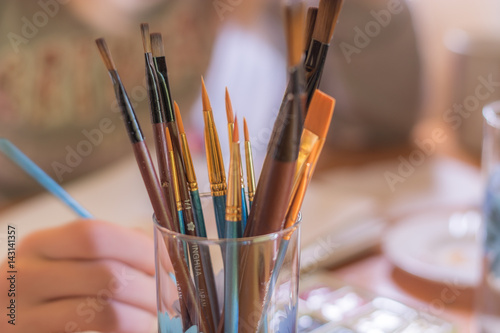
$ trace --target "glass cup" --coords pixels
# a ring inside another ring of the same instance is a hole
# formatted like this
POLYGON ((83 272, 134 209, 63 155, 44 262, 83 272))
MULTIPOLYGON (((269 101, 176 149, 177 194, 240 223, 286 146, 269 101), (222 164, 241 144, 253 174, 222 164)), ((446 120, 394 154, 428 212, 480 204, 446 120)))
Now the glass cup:
POLYGON ((487 105, 483 108, 484 126, 484 135, 482 159, 482 166, 486 182, 486 190, 483 207, 483 260, 482 277, 478 292, 477 302, 478 318, 477 322, 481 333, 495 333, 499 331, 500 325, 500 100, 487 105))
MULTIPOLYGON (((158 333, 212 332, 296 332, 299 277, 300 239, 300 221, 290 228, 274 233, 255 237, 232 239, 216 239, 188 236, 171 231, 163 227, 154 218, 155 234, 156 268, 158 312, 158 333)), ((209 237, 215 229, 215 218, 211 195, 201 195, 201 201, 204 218, 209 237)))

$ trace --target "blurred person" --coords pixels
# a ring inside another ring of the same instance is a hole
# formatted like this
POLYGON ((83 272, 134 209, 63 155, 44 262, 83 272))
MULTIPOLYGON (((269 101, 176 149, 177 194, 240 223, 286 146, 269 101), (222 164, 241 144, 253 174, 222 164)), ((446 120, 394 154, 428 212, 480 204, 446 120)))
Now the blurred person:
MULTIPOLYGON (((164 33, 174 98, 182 105, 189 105, 197 92, 193 87, 199 87, 199 73, 207 73, 207 85, 221 132, 226 126, 223 100, 224 88, 228 84, 236 113, 255 121, 249 128, 256 135, 274 120, 286 83, 286 67, 279 7, 279 2, 254 2, 249 13, 240 8, 224 12, 213 11, 212 2, 196 1, 73 1, 60 8, 60 12, 26 44, 19 44, 19 53, 15 52, 10 43, 0 46, 0 63, 7 64, 0 73, 1 134, 16 143, 58 180, 57 172, 51 169, 55 160, 63 165, 82 140, 90 141, 91 130, 100 129, 103 142, 94 146, 92 154, 73 166, 66 164, 73 171, 62 174, 64 180, 109 163, 130 150, 113 102, 112 87, 92 41, 105 32, 118 68, 131 96, 139 106, 138 110, 146 131, 149 120, 144 83, 143 52, 137 23, 147 20, 151 22, 153 32, 160 24, 164 33), (111 119, 118 130, 105 133, 100 123, 104 117, 111 119), (210 61, 210 51, 215 37, 214 51, 210 61), (217 27, 222 24, 221 34, 216 35, 217 27), (140 83, 135 95, 132 85, 140 83)), ((17 328, 0 323, 1 332, 70 332, 90 329, 105 332, 147 332, 155 319, 153 241, 140 233, 101 221, 78 221, 55 229, 41 231, 28 236, 19 245, 19 264, 25 272, 18 290, 23 290, 19 304, 23 319, 17 328), (125 276, 132 281, 122 290, 110 290, 109 283, 125 276), (110 298, 99 303, 99 293, 110 298)), ((409 140, 411 129, 417 119, 420 94, 419 60, 411 18, 403 1, 401 9, 363 48, 356 44, 356 34, 375 18, 372 13, 388 9, 386 1, 350 0, 345 3, 329 54, 321 88, 338 99, 329 144, 357 150, 391 146, 409 140), (350 63, 340 47, 342 41, 361 51, 352 53, 350 63)), ((1 26, 2 31, 23 31, 21 17, 33 17, 40 9, 33 2, 30 14, 22 14, 27 10, 21 1, 12 4, 0 4, 0 12, 6 17, 1 26)), ((27 191, 11 176, 5 177, 3 159, 1 191, 27 191)), ((199 119, 200 110, 193 107, 193 117, 199 119)), ((9 283, 0 281, 1 291, 9 283)), ((264 148, 265 132, 261 137, 264 148)))

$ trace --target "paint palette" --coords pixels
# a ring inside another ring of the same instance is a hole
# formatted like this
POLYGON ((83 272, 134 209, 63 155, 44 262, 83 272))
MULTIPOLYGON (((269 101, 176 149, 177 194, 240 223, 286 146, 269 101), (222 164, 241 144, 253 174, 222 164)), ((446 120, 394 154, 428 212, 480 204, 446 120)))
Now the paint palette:
POLYGON ((425 332, 432 333, 451 333, 455 332, 453 325, 439 318, 412 308, 394 300, 378 296, 361 289, 346 285, 331 279, 331 277, 316 276, 307 278, 301 289, 299 297, 299 309, 298 332, 303 333, 417 333, 425 332))

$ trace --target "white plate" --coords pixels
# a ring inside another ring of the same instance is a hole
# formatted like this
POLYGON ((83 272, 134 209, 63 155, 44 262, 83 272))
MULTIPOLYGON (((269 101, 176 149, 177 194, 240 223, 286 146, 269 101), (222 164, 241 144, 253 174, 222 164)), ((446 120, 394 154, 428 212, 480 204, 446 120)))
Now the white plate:
POLYGON ((436 282, 467 287, 474 287, 479 282, 480 272, 480 248, 478 233, 480 222, 480 215, 476 211, 446 212, 441 212, 424 213, 408 218, 392 228, 384 239, 383 248, 387 256, 396 266, 413 275, 436 282))

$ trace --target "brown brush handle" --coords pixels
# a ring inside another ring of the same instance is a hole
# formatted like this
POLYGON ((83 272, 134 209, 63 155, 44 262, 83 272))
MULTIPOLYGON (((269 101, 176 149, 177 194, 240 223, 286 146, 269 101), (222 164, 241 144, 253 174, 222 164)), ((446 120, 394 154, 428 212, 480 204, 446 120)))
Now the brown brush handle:
POLYGON ((173 227, 175 232, 179 232, 179 222, 176 214, 171 212, 176 212, 175 201, 171 187, 170 173, 168 164, 167 160, 168 156, 166 141, 166 132, 164 123, 152 123, 153 131, 156 153, 158 165, 158 170, 160 181, 164 196, 167 202, 167 207, 169 210, 173 219, 174 223, 173 227))
MULTIPOLYGON (((189 269, 184 259, 185 258, 182 246, 173 244, 173 242, 167 242, 168 250, 176 278, 179 295, 179 301, 181 305, 181 315, 183 320, 183 324, 186 329, 197 323, 195 319, 200 318, 200 331, 209 332, 197 300, 196 292, 193 284, 190 278, 189 269)), ((136 160, 148 193, 156 217, 161 225, 173 231, 173 220, 171 215, 167 208, 167 204, 157 177, 155 171, 148 149, 144 141, 139 141, 132 145, 136 160)))

